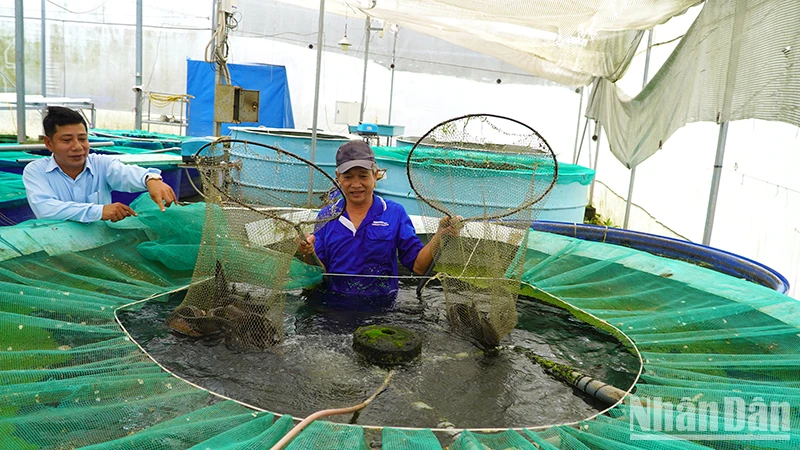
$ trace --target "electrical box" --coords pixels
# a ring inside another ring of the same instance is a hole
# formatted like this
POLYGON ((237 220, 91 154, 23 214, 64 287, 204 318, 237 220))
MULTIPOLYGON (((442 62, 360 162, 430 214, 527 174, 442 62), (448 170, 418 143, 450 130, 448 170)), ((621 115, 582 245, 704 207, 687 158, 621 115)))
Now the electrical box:
POLYGON ((246 90, 238 86, 222 85, 215 86, 214 113, 214 122, 224 123, 258 122, 259 110, 260 91, 256 90, 246 90))
POLYGON ((349 102, 337 101, 336 103, 335 124, 347 125, 359 123, 361 103, 357 102, 349 102))

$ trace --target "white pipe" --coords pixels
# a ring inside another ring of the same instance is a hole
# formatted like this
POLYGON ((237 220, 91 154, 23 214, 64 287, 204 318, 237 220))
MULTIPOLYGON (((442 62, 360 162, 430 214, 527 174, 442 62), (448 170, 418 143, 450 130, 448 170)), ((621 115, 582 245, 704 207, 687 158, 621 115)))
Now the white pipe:
POLYGON ((716 205, 718 197, 721 173, 727 137, 728 126, 728 122, 721 122, 720 127, 717 149, 716 153, 710 193, 702 244, 705 245, 710 245, 710 241, 714 222, 716 205))
MULTIPOLYGON (((2 152, 8 151, 31 150, 42 150, 46 149, 45 144, 16 144, 14 145, 3 145, 0 149, 0 155, 2 155, 2 152)), ((90 142, 89 146, 93 148, 100 147, 108 147, 116 145, 112 142, 90 142)))

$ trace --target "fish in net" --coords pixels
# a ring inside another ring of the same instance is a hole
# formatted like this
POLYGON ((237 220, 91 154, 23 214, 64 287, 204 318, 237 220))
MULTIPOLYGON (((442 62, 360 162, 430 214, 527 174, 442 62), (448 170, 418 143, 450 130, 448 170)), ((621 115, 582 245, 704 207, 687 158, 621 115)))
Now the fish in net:
POLYGON ((443 213, 461 232, 441 235, 441 243, 434 255, 434 267, 444 290, 447 319, 452 329, 470 339, 483 349, 493 349, 517 324, 516 304, 524 262, 529 228, 556 183, 558 169, 555 154, 542 136, 529 126, 507 117, 483 114, 458 117, 438 124, 419 139, 409 153, 406 166, 409 183, 417 198, 426 229, 435 229, 443 213))
POLYGON ((203 233, 192 281, 184 300, 167 319, 167 326, 175 332, 194 337, 221 335, 230 346, 241 349, 255 349, 268 348, 283 341, 282 325, 286 286, 289 279, 291 261, 297 249, 297 242, 317 227, 342 215, 345 205, 339 186, 327 173, 306 159, 280 149, 263 144, 233 139, 222 139, 202 147, 195 156, 195 163, 202 178, 206 203, 203 233))

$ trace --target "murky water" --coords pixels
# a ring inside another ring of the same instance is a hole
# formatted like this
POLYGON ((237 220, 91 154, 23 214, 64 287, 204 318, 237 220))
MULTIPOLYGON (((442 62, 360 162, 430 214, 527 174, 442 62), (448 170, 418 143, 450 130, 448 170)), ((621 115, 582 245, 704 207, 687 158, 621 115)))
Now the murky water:
MULTIPOLYGON (((254 352, 237 352, 227 347, 222 340, 193 339, 171 334, 163 321, 181 301, 182 295, 174 295, 166 302, 150 302, 139 312, 121 312, 120 317, 133 336, 161 363, 181 376, 213 391, 271 411, 303 417, 322 409, 344 407, 360 403, 380 386, 388 371, 369 364, 352 350, 352 332, 360 325, 381 324, 400 326, 416 331, 423 339, 422 357, 397 369, 389 387, 359 415, 358 424, 406 427, 436 427, 445 421, 459 428, 520 427, 572 422, 595 414, 603 405, 550 376, 524 355, 508 350, 493 356, 485 355, 469 342, 449 332, 443 309, 444 295, 435 288, 426 289, 421 301, 417 299, 413 284, 402 285, 394 310, 380 313, 362 313, 311 309, 299 291, 290 295, 286 305, 284 323, 285 341, 273 350, 254 352)), ((502 343, 530 348, 536 354, 571 366, 587 374, 623 389, 630 387, 638 365, 635 358, 612 337, 574 318, 564 311, 523 297, 518 302, 519 325, 502 343)), ((351 415, 327 419, 347 423, 351 415)))

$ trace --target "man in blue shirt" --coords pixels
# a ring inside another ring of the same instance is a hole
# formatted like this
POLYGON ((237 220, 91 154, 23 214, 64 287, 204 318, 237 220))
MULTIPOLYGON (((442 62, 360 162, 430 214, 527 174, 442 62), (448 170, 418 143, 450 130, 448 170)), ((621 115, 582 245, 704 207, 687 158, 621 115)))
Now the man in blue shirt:
POLYGON ((298 251, 302 254, 305 262, 312 264, 319 263, 328 274, 347 274, 351 276, 327 276, 325 282, 327 290, 335 294, 370 297, 375 296, 391 297, 398 289, 398 278, 388 278, 398 276, 398 259, 408 269, 418 274, 424 273, 432 262, 434 253, 439 247, 442 234, 455 232, 447 217, 441 219, 439 229, 426 246, 422 244, 407 213, 400 204, 377 196, 373 193, 378 177, 378 170, 373 151, 365 141, 351 141, 339 147, 336 157, 336 176, 346 200, 345 211, 338 220, 326 223, 299 245, 298 251))
POLYGON ((153 200, 163 211, 176 201, 175 193, 170 186, 163 182, 159 170, 126 165, 113 156, 90 154, 86 122, 80 114, 68 108, 52 106, 48 108, 48 112, 43 121, 45 135, 44 144, 53 155, 30 163, 23 170, 23 179, 29 205, 37 218, 90 222, 100 220, 118 221, 130 216, 137 216, 136 212, 124 203, 111 203, 111 191, 136 192, 147 190, 153 200))

